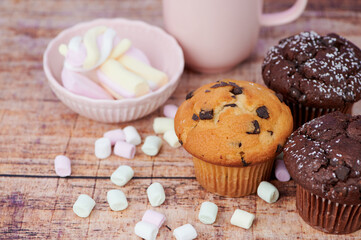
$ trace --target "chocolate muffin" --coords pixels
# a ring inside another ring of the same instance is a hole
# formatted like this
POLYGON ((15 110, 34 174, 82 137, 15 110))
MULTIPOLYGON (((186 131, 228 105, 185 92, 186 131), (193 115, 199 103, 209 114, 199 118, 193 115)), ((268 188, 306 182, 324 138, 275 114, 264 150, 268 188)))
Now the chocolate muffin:
POLYGON ((250 82, 225 79, 218 82, 206 84, 195 91, 188 94, 185 101, 178 109, 175 119, 175 131, 184 148, 192 155, 197 179, 202 186, 209 191, 225 196, 238 197, 247 195, 255 192, 259 183, 269 178, 275 156, 280 153, 287 138, 292 133, 292 116, 288 107, 278 99, 273 91, 263 86, 250 82))
POLYGON ((286 144, 284 150, 284 158, 285 164, 291 176, 297 184, 296 205, 300 215, 310 226, 328 233, 341 234, 354 232, 361 228, 361 120, 361 116, 353 116, 339 112, 334 112, 315 119, 305 124, 291 135, 286 144))
POLYGON ((286 103, 291 109, 293 116, 295 129, 304 123, 317 117, 336 110, 346 113, 350 111, 352 104, 361 98, 361 50, 351 42, 333 32, 323 37, 312 31, 298 34, 279 41, 278 45, 271 48, 267 54, 262 67, 262 73, 265 84, 270 88, 281 95, 286 103))

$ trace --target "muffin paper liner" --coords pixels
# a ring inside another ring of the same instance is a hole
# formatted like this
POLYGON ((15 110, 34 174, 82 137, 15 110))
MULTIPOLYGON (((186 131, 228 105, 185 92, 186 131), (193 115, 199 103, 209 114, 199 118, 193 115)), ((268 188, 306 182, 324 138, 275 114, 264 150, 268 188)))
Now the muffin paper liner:
POLYGON ((193 157, 193 159, 195 170, 195 174, 198 181, 206 190, 219 195, 231 197, 239 197, 248 195, 256 192, 258 186, 261 181, 266 180, 270 177, 271 172, 274 160, 270 160, 266 162, 259 164, 251 166, 243 167, 229 167, 212 164, 204 161, 197 158, 193 157))
POLYGON ((313 119, 321 116, 335 111, 339 111, 343 113, 350 113, 353 104, 349 104, 342 108, 317 108, 305 106, 299 103, 294 103, 285 99, 284 100, 284 101, 289 107, 292 113, 294 124, 294 129, 296 129, 303 125, 305 123, 312 120, 313 119))
POLYGON ((297 184, 296 199, 296 206, 299 213, 303 220, 312 227, 316 229, 327 233, 336 234, 343 234, 355 232, 361 228, 361 204, 357 205, 351 205, 336 203, 324 198, 318 196, 308 191, 297 184))

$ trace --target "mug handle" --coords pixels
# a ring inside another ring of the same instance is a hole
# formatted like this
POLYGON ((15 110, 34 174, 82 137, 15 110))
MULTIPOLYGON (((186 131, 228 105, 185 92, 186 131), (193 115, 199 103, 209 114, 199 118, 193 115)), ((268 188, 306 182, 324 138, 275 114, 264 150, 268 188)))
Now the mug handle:
POLYGON ((260 22, 262 26, 273 26, 285 24, 290 22, 296 19, 301 15, 305 8, 308 0, 297 0, 295 4, 290 8, 284 11, 278 13, 262 14, 261 17, 260 22))

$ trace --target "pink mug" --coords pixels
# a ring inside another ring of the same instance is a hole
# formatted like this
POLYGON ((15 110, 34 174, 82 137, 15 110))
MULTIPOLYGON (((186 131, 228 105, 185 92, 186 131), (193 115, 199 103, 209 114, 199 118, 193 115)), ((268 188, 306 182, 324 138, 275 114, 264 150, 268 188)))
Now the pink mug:
POLYGON ((307 0, 297 0, 295 4, 289 9, 279 13, 266 14, 262 14, 263 0, 163 0, 163 17, 166 30, 178 40, 183 49, 187 66, 197 71, 207 73, 214 73, 226 71, 230 69, 248 57, 251 53, 257 41, 259 33, 260 26, 273 26, 287 23, 293 21, 301 15, 307 5, 307 0))

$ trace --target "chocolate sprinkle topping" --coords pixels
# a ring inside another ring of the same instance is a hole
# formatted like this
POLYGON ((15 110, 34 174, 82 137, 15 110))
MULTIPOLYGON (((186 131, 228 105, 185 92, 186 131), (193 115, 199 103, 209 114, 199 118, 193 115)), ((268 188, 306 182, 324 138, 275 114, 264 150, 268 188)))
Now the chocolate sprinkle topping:
POLYGON ((233 103, 231 104, 227 104, 223 106, 225 107, 236 107, 237 105, 233 103))
POLYGON ((211 87, 211 88, 215 88, 227 86, 230 85, 228 83, 221 81, 221 82, 216 84, 212 86, 211 87))
POLYGON ((199 120, 199 117, 195 114, 192 115, 192 120, 196 121, 199 120))
POLYGON ((337 179, 338 179, 342 181, 346 181, 348 178, 349 172, 350 174, 350 169, 348 167, 344 166, 341 166, 335 170, 335 172, 337 179))
POLYGON ((199 118, 202 120, 208 120, 213 119, 213 109, 209 111, 203 110, 201 110, 199 114, 199 118))
POLYGON ((283 149, 282 145, 278 144, 277 147, 276 152, 277 154, 281 153, 283 149))
POLYGON ((241 160, 244 167, 245 167, 249 165, 251 164, 249 163, 248 163, 243 159, 245 158, 241 157, 241 160))
POLYGON ((258 116, 259 117, 264 119, 268 119, 269 117, 269 115, 268 110, 266 106, 262 106, 262 107, 257 108, 256 112, 258 116))
POLYGON ((243 88, 238 86, 237 86, 233 88, 230 92, 235 95, 238 95, 243 93, 243 88))
POLYGON ((193 92, 195 91, 193 91, 189 92, 186 96, 186 100, 187 100, 193 97, 193 92))
POLYGON ((257 120, 256 120, 252 121, 252 122, 254 126, 254 128, 253 132, 245 132, 248 134, 259 134, 260 132, 260 128, 259 124, 257 120))

